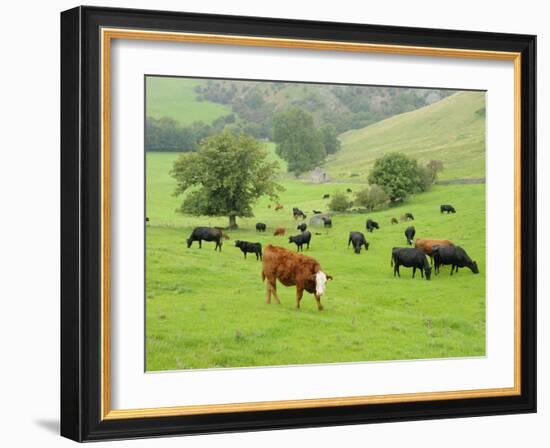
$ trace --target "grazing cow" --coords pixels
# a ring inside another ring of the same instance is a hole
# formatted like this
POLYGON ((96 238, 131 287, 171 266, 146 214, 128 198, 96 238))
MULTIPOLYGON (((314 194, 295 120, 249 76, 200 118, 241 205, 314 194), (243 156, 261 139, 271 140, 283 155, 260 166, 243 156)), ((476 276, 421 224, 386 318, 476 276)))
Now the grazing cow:
POLYGON ((275 207, 275 211, 277 211, 282 209, 285 207, 281 204, 277 204, 275 207))
POLYGON ((398 224, 398 222, 397 218, 393 217, 392 217, 390 222, 391 222, 392 225, 397 224, 398 224))
POLYGON ((372 233, 374 229, 379 229, 379 224, 371 219, 369 217, 366 222, 366 227, 367 231, 372 233))
POLYGON ((267 245, 264 251, 261 276, 263 281, 267 279, 266 286, 266 303, 271 304, 271 294, 273 294, 277 304, 281 304, 276 291, 276 281, 278 280, 285 286, 296 286, 296 308, 300 308, 300 302, 302 298, 304 290, 310 293, 314 294, 319 312, 324 309, 321 303, 321 297, 325 292, 327 280, 332 280, 332 277, 323 272, 318 261, 313 258, 278 247, 270 245, 267 245))
POLYGON ((313 209, 313 213, 316 214, 322 214, 322 211, 314 210, 313 209))
POLYGON ((415 241, 415 248, 421 250, 430 257, 430 261, 433 266, 433 247, 438 245, 441 246, 454 246, 454 243, 452 241, 444 239, 436 239, 420 238, 415 241))
POLYGON ((352 244, 355 252, 356 254, 360 254, 361 248, 364 244, 366 250, 368 250, 369 244, 365 238, 364 234, 360 232, 356 232, 352 231, 349 235, 348 245, 348 249, 351 243, 352 244))
POLYGON ((273 235, 276 236, 284 236, 285 232, 285 228, 280 227, 276 229, 273 235))
POLYGON ((256 231, 261 232, 265 232, 266 230, 266 224, 264 223, 256 223, 256 231))
POLYGON ((222 244, 221 240, 223 236, 221 230, 216 228, 206 227, 196 227, 192 232, 190 236, 187 240, 187 246, 189 249, 194 241, 199 241, 199 248, 202 248, 202 240, 207 241, 216 241, 215 250, 219 248, 220 253, 221 252, 222 244))
POLYGON ((414 216, 410 213, 404 213, 400 218, 402 222, 405 221, 410 221, 414 220, 414 216))
POLYGON ((323 223, 325 228, 328 227, 332 227, 332 221, 330 217, 322 217, 323 223))
POLYGON ((298 208, 294 207, 293 210, 293 216, 295 220, 296 220, 300 217, 305 220, 307 216, 298 208))
POLYGON ((297 229, 303 232, 304 231, 307 229, 307 225, 306 223, 302 223, 297 226, 297 229))
POLYGON ((147 218, 146 216, 145 221, 148 222, 150 221, 148 216, 147 218))
POLYGON ((414 248, 404 248, 394 247, 392 250, 392 255, 391 264, 394 268, 394 278, 396 274, 400 277, 399 266, 412 267, 413 269, 413 273, 412 277, 414 278, 416 269, 419 269, 423 278, 426 273, 426 280, 430 280, 431 276, 431 267, 425 255, 421 250, 414 248))
POLYGON ((463 248, 459 246, 441 246, 437 245, 433 247, 433 253, 435 272, 438 275, 441 265, 452 265, 450 275, 452 275, 455 269, 457 274, 459 267, 467 267, 475 274, 480 273, 476 262, 471 260, 471 259, 463 248))
POLYGON ((440 205, 440 213, 448 212, 447 213, 447 214, 452 213, 456 213, 456 211, 454 207, 452 205, 448 204, 442 204, 444 205, 440 205))
POLYGON ((271 208, 271 204, 267 204, 269 205, 266 207, 270 209, 271 208))
POLYGON ((415 228, 414 226, 411 226, 407 227, 404 233, 407 240, 408 245, 412 245, 415 234, 415 228))
POLYGON ((330 194, 324 194, 323 197, 323 199, 329 199, 330 198, 330 194))
POLYGON ((262 259, 262 246, 259 242, 254 243, 245 241, 236 240, 234 245, 241 250, 244 255, 245 260, 247 257, 247 253, 255 253, 257 261, 262 259))
POLYGON ((304 231, 300 234, 295 236, 290 236, 289 239, 289 243, 295 243, 297 247, 297 251, 303 251, 303 245, 306 244, 308 250, 310 244, 311 238, 311 234, 308 230, 304 231))
POLYGON ((352 193, 352 189, 351 188, 347 188, 346 192, 347 190, 347 193, 352 193))

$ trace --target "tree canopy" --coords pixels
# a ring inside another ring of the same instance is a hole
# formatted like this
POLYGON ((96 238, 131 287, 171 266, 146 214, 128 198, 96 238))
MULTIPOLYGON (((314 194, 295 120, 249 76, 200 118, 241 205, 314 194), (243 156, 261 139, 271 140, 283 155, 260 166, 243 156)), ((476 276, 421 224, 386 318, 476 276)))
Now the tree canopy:
POLYGON ((279 156, 288 162, 288 171, 297 175, 314 168, 323 161, 326 156, 326 152, 320 134, 314 127, 313 117, 303 110, 296 108, 292 108, 275 115, 273 119, 273 141, 277 144, 276 151, 279 156))
POLYGON ((404 200, 411 194, 424 191, 428 188, 431 183, 431 175, 425 167, 419 166, 415 159, 411 159, 401 153, 389 153, 376 160, 372 169, 368 177, 369 184, 374 185, 378 185, 389 195, 391 202, 396 202, 404 200))
POLYGON ((194 215, 221 216, 228 216, 230 228, 236 228, 236 217, 253 217, 252 206, 259 197, 266 195, 273 199, 277 199, 277 193, 284 189, 275 182, 278 171, 279 163, 267 161, 268 152, 262 143, 247 134, 241 133, 237 134, 227 130, 221 133, 208 137, 201 142, 198 151, 185 153, 176 160, 170 173, 176 180, 177 184, 174 195, 186 194, 180 209, 183 212, 194 215))

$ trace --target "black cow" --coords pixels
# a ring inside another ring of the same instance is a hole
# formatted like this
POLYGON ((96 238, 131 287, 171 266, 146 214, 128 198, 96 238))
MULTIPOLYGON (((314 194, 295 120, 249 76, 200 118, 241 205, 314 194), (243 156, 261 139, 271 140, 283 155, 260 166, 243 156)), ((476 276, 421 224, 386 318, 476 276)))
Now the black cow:
POLYGON ((303 244, 307 244, 307 249, 309 249, 309 247, 311 239, 311 234, 309 231, 305 231, 300 234, 301 235, 291 236, 289 238, 289 243, 295 243, 297 247, 297 251, 303 250, 303 244))
POLYGON ((355 232, 351 231, 349 235, 348 245, 348 249, 351 243, 352 244, 354 248, 354 250, 356 254, 360 254, 361 248, 364 244, 366 250, 368 250, 369 244, 365 238, 364 234, 360 232, 355 232))
POLYGON ((408 213, 405 213, 404 215, 407 221, 408 220, 412 220, 410 221, 414 220, 414 216, 410 213, 406 212, 408 213))
POLYGON ((332 222, 331 218, 327 217, 322 217, 322 218, 324 225, 325 229, 327 227, 332 227, 332 222))
POLYGON ((456 211, 454 207, 452 205, 448 204, 444 204, 440 206, 440 213, 448 212, 447 213, 447 214, 452 213, 456 213, 456 211))
POLYGON ((327 199, 330 198, 330 194, 324 194, 323 197, 323 199, 327 199))
POLYGON ((194 241, 199 241, 199 248, 202 248, 202 240, 210 242, 211 241, 216 241, 215 250, 219 248, 220 253, 221 252, 222 244, 222 239, 223 235, 222 230, 216 228, 206 227, 196 227, 192 232, 190 236, 187 240, 187 246, 189 249, 194 241))
POLYGON ((407 240, 408 245, 412 245, 414 239, 415 233, 415 228, 414 226, 410 226, 408 227, 407 227, 404 233, 407 240))
POLYGON ((297 226, 297 229, 303 232, 304 231, 307 229, 307 225, 306 223, 302 223, 297 226))
POLYGON ((474 274, 478 274, 479 270, 476 262, 471 260, 464 249, 459 246, 441 246, 437 245, 432 248, 432 252, 434 261, 435 273, 438 274, 440 270, 440 265, 450 265, 452 266, 450 274, 452 275, 455 269, 457 274, 460 267, 468 267, 474 274))
POLYGON ((298 208, 294 207, 293 210, 293 215, 294 219, 298 219, 300 217, 305 220, 307 216, 298 208))
POLYGON ((379 229, 379 224, 371 219, 367 219, 366 223, 366 227, 367 231, 372 233, 374 229, 379 229))
POLYGON ((313 210, 313 213, 316 214, 322 214, 322 212, 317 210, 313 210))
POLYGON ((352 193, 352 189, 351 188, 347 188, 347 190, 345 190, 349 193, 352 193))
POLYGON ((267 231, 266 230, 266 224, 264 223, 256 223, 256 231, 263 232, 267 231))
POLYGON ((245 241, 235 240, 235 246, 239 248, 244 255, 245 260, 247 257, 247 253, 255 253, 257 261, 262 259, 262 246, 259 242, 254 243, 245 241))
POLYGON ((394 278, 396 274, 400 277, 399 266, 412 267, 413 269, 413 273, 412 277, 414 278, 416 269, 419 269, 423 278, 426 273, 426 280, 430 280, 431 276, 431 267, 425 255, 421 250, 414 248, 404 248, 394 247, 392 250, 392 255, 391 264, 394 268, 394 278))

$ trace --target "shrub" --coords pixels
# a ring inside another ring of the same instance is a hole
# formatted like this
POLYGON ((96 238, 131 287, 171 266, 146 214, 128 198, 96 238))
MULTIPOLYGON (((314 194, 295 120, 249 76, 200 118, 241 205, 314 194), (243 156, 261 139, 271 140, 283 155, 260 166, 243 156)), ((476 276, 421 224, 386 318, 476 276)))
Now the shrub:
POLYGON ((331 200, 328 205, 330 210, 340 212, 346 211, 350 207, 352 203, 348 199, 345 193, 341 192, 338 192, 333 195, 331 200))

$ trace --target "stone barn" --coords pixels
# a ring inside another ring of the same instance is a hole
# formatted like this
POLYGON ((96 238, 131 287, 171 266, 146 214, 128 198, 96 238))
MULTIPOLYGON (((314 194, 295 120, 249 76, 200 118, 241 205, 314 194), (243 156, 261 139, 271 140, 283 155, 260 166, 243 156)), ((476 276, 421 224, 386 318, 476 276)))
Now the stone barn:
POLYGON ((311 181, 315 183, 321 183, 328 182, 330 181, 330 177, 327 171, 322 168, 318 167, 316 167, 311 173, 311 181))

